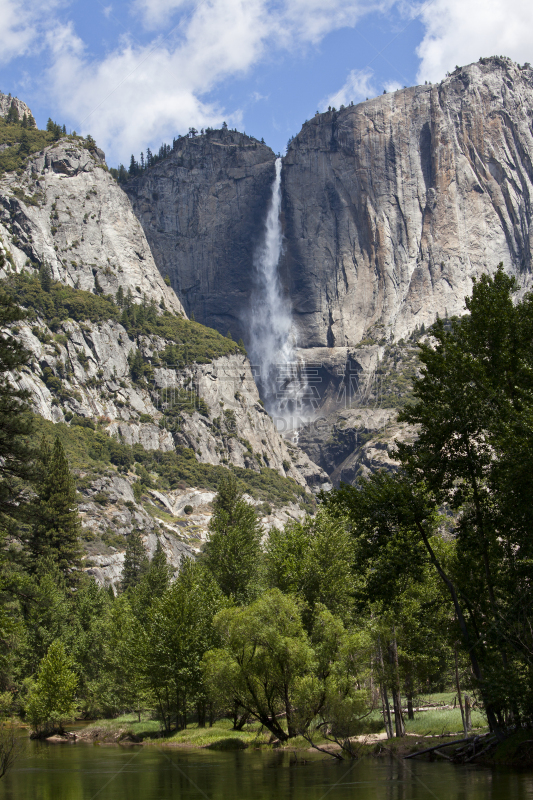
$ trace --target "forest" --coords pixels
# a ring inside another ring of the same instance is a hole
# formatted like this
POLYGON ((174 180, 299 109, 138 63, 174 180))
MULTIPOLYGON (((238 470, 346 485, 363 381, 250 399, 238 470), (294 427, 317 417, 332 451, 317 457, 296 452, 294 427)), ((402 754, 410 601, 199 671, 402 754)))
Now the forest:
POLYGON ((417 437, 412 443, 397 443, 395 472, 383 471, 320 496, 316 513, 265 534, 254 508, 245 501, 236 475, 229 469, 219 483, 207 542, 197 560, 185 560, 174 577, 160 545, 149 562, 138 530, 128 536, 122 581, 118 593, 98 585, 83 571, 81 531, 72 472, 60 438, 48 436, 35 446, 28 397, 11 378, 28 356, 9 328, 24 314, 9 294, 0 294, 0 506, 2 543, 0 567, 0 715, 24 719, 39 736, 62 730, 70 719, 114 718, 127 712, 152 716, 165 736, 194 722, 201 727, 229 717, 237 731, 253 720, 281 744, 301 736, 312 745, 331 740, 350 753, 350 738, 368 729, 368 720, 377 714, 389 737, 402 737, 417 697, 432 691, 457 691, 467 733, 462 693, 472 697, 495 740, 533 724, 532 538, 533 508, 533 295, 516 299, 517 284, 500 268, 475 283, 463 317, 437 321, 419 343, 421 372, 414 382, 413 399, 402 407, 400 419, 416 427, 417 437))

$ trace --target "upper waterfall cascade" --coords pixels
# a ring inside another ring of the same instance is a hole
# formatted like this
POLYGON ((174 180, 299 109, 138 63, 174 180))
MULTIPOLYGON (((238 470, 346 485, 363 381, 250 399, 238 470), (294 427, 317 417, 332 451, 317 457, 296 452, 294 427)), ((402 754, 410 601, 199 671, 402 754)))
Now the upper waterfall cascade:
POLYGON ((252 292, 249 321, 250 357, 255 370, 258 384, 268 412, 274 419, 280 431, 296 431, 304 421, 301 417, 306 385, 303 365, 299 362, 296 351, 296 342, 292 322, 291 305, 283 291, 279 276, 279 264, 283 249, 283 236, 280 218, 282 193, 281 188, 282 161, 278 156, 275 163, 275 176, 265 224, 264 238, 254 257, 254 287, 252 292))

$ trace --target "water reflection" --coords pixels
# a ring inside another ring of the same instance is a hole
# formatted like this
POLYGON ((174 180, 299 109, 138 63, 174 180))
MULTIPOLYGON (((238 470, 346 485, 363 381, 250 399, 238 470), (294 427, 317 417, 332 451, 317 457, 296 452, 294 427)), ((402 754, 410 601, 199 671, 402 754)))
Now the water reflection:
POLYGON ((256 752, 216 753, 204 750, 160 749, 151 746, 123 748, 85 745, 51 745, 32 743, 27 756, 0 784, 0 798, 11 800, 162 800, 307 800, 452 800, 533 800, 533 775, 529 772, 461 767, 448 764, 406 761, 395 758, 365 758, 358 762, 340 764, 314 755, 306 756, 306 763, 285 752, 256 752))

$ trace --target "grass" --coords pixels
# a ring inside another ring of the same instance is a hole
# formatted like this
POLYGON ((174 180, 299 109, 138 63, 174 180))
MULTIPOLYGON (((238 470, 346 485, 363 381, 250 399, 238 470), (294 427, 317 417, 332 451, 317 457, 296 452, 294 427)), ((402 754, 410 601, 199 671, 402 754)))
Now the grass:
MULTIPOLYGON (((85 731, 98 733, 98 739, 117 742, 129 738, 151 743, 225 750, 244 749, 248 747, 263 747, 268 745, 271 736, 257 721, 246 725, 242 731, 234 731, 232 721, 226 718, 216 721, 212 727, 201 728, 195 723, 189 724, 185 730, 178 731, 163 737, 160 723, 152 719, 143 719, 139 722, 136 714, 126 714, 111 720, 99 720, 88 726, 85 731)), ((405 720, 407 734, 417 734, 421 736, 445 736, 463 732, 459 707, 455 709, 439 708, 416 713, 414 720, 405 720)), ((528 751, 519 750, 520 742, 533 738, 532 732, 525 732, 507 740, 509 744, 504 743, 498 751, 500 763, 512 763, 513 759, 528 758, 528 751)), ((395 739, 381 742, 379 747, 374 741, 361 742, 361 755, 381 751, 381 746, 402 751, 416 749, 415 743, 411 737, 395 739)), ((384 731, 380 714, 377 710, 365 722, 365 727, 361 732, 362 736, 384 731)), ((293 750, 309 750, 310 744, 299 735, 282 745, 293 750)), ((455 695, 452 691, 423 698, 427 702, 452 703, 455 695)), ((472 715, 473 729, 486 729, 486 720, 480 712, 473 710, 472 715)), ((329 743, 318 734, 313 736, 314 742, 320 746, 329 743)))
POLYGON ((84 733, 90 738, 97 735, 99 741, 120 741, 130 737, 148 743, 165 744, 207 748, 221 750, 244 749, 249 746, 259 746, 267 744, 270 734, 262 732, 259 723, 248 724, 243 731, 234 731, 232 722, 228 719, 221 719, 214 723, 212 727, 201 728, 195 723, 189 724, 185 730, 175 732, 169 736, 162 737, 162 731, 160 721, 149 719, 141 719, 140 723, 136 714, 126 714, 113 719, 98 720, 83 729, 84 733))
POLYGON ((160 723, 156 720, 148 719, 141 719, 139 723, 137 714, 125 714, 112 719, 102 719, 94 722, 83 728, 83 732, 91 734, 98 734, 98 740, 109 740, 116 741, 131 736, 141 739, 157 736, 161 729, 160 723))
MULTIPOLYGON (((456 709, 432 709, 434 710, 415 713, 415 719, 411 720, 405 719, 406 732, 418 734, 422 736, 431 735, 445 735, 445 734, 462 732, 463 727, 460 709, 458 706, 456 709)), ((485 716, 475 709, 472 712, 472 725, 474 729, 485 728, 487 724, 485 716)))
POLYGON ((241 749, 253 745, 260 746, 268 743, 270 733, 261 733, 259 724, 255 723, 245 726, 245 730, 239 731, 233 730, 233 723, 228 719, 223 719, 214 723, 213 727, 200 728, 195 724, 189 725, 186 730, 179 731, 165 739, 165 743, 187 745, 198 747, 207 747, 211 749, 241 749))

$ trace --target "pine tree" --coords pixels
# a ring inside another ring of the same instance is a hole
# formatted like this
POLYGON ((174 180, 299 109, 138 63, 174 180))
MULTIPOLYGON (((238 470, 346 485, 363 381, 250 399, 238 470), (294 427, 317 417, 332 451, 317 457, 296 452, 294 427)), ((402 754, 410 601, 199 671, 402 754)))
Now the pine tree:
POLYGON ((19 154, 24 156, 28 156, 31 150, 29 138, 26 130, 22 131, 19 147, 19 154))
POLYGON ((124 292, 122 286, 123 285, 120 285, 117 291, 115 300, 117 305, 121 308, 124 306, 124 292))
POLYGON ((42 558, 48 558, 55 562, 69 584, 75 584, 77 579, 76 573, 81 564, 80 532, 81 528, 76 499, 76 491, 64 450, 60 440, 56 438, 52 451, 45 441, 41 447, 42 478, 39 485, 35 511, 35 517, 30 544, 30 549, 34 562, 34 569, 42 558))
POLYGON ((155 552, 150 563, 146 578, 147 585, 149 586, 152 598, 161 597, 169 585, 172 571, 168 564, 166 555, 158 538, 155 552))
POLYGON ((140 535, 139 531, 135 530, 129 534, 126 547, 125 557, 122 575, 121 588, 125 591, 137 585, 146 573, 148 569, 148 560, 145 548, 140 535))
POLYGON ((18 340, 10 334, 8 326, 23 319, 25 315, 9 296, 0 291, 0 486, 0 528, 4 530, 9 527, 8 521, 25 513, 27 505, 20 502, 21 480, 32 477, 32 452, 23 438, 29 434, 31 429, 31 421, 28 404, 29 393, 20 389, 15 382, 7 378, 7 372, 15 376, 19 369, 27 363, 29 354, 18 340))
POLYGON ((223 593, 240 603, 253 597, 256 592, 259 576, 261 557, 260 545, 262 530, 255 509, 245 501, 234 474, 230 473, 219 482, 218 492, 214 502, 214 512, 209 525, 209 539, 205 546, 206 563, 223 593))
POLYGON ((8 112, 6 116, 6 122, 9 124, 18 124, 20 119, 18 110, 12 101, 8 112))
POLYGON ((51 272, 49 264, 44 260, 39 270, 39 278, 42 288, 45 292, 49 292, 51 288, 52 279, 51 272))

